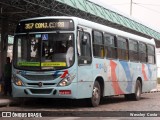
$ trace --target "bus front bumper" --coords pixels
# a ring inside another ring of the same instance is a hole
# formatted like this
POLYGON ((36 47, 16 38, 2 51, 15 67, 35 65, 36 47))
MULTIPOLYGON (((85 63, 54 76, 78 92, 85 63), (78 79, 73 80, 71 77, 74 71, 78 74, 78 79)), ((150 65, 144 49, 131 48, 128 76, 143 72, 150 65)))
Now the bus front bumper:
POLYGON ((77 93, 76 85, 77 87, 76 83, 72 83, 71 85, 64 87, 31 87, 17 86, 14 84, 12 84, 12 93, 13 97, 31 97, 46 98, 65 98, 76 99, 77 97, 76 91, 77 93))

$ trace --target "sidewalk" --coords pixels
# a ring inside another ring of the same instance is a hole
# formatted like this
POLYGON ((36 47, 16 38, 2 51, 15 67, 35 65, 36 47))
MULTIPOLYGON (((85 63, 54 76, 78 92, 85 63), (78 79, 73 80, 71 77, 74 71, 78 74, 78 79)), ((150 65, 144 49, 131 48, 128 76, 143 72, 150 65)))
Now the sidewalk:
POLYGON ((157 84, 157 88, 156 88, 150 91, 153 92, 160 92, 160 84, 157 84))
POLYGON ((2 92, 1 94, 0 92, 0 107, 7 106, 8 106, 15 103, 15 102, 11 96, 3 96, 2 92))
MULTIPOLYGON (((7 106, 9 106, 15 104, 16 102, 12 97, 8 96, 3 96, 1 92, 0 94, 0 107, 7 106)), ((160 84, 157 84, 157 88, 154 89, 150 91, 151 93, 154 92, 160 92, 160 84)))

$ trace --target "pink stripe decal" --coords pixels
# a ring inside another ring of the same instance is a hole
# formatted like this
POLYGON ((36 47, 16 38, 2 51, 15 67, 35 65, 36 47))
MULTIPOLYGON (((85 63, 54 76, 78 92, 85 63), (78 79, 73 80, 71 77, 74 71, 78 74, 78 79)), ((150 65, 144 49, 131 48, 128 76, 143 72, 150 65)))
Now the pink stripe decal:
POLYGON ((116 74, 116 68, 117 64, 111 60, 110 62, 111 70, 112 84, 112 85, 114 89, 114 91, 116 95, 120 94, 124 94, 124 93, 121 89, 118 82, 116 74))
POLYGON ((144 80, 148 80, 146 74, 145 70, 145 66, 146 65, 142 64, 142 72, 144 79, 144 80))

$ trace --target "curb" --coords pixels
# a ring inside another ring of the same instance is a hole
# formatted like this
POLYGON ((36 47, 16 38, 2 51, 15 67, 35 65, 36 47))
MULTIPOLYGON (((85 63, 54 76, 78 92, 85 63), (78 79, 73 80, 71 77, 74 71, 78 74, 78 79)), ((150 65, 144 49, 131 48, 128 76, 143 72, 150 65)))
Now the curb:
POLYGON ((10 99, 0 99, 0 107, 7 106, 9 106, 14 103, 14 101, 10 99))
POLYGON ((160 92, 160 90, 156 89, 152 90, 148 93, 153 93, 160 92))

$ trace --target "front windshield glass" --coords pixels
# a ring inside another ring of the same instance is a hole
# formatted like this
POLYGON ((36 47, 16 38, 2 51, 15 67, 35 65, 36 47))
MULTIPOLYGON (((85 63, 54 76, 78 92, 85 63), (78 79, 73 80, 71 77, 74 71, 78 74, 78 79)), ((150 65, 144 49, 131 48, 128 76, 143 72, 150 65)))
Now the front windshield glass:
POLYGON ((13 62, 15 67, 20 69, 33 70, 45 70, 43 69, 50 70, 63 69, 68 67, 72 66, 72 65, 74 61, 73 57, 74 55, 73 41, 74 37, 72 33, 45 33, 43 34, 33 34, 17 35, 15 36, 14 49, 14 60, 13 62))

